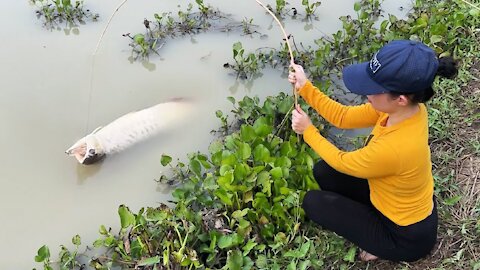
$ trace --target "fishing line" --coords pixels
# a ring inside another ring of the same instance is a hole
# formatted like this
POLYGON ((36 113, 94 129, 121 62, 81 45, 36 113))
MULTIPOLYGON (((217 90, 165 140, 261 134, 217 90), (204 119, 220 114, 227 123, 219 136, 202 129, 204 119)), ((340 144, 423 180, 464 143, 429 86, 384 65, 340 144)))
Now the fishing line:
POLYGON ((98 41, 92 56, 92 63, 90 75, 90 86, 87 105, 87 120, 85 130, 85 135, 88 131, 88 128, 89 124, 91 109, 92 98, 93 88, 93 82, 95 63, 95 58, 102 40, 113 18, 118 11, 128 0, 123 0, 117 7, 110 17, 104 29, 103 30, 101 35, 98 41))

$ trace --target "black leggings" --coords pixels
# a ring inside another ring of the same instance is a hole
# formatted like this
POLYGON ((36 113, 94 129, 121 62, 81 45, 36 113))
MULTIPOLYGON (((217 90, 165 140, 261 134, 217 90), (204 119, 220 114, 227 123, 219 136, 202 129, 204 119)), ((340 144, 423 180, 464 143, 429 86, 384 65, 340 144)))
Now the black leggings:
POLYGON ((369 196, 369 188, 367 180, 353 177, 336 171, 322 160, 314 166, 313 173, 322 190, 311 190, 306 193, 303 203, 303 208, 310 219, 323 227, 340 235, 352 242, 362 249, 383 259, 394 261, 415 261, 429 254, 436 242, 438 221, 436 203, 432 212, 427 218, 414 224, 406 226, 399 226, 380 213, 371 203, 369 196))

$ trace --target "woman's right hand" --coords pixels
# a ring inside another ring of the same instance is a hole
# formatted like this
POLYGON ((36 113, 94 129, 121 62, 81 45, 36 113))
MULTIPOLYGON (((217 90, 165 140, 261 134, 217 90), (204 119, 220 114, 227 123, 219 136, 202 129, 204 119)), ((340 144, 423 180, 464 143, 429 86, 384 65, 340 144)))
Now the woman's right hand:
POLYGON ((289 74, 288 79, 290 83, 294 84, 295 89, 298 90, 304 86, 307 81, 307 79, 304 71, 302 66, 298 65, 291 61, 289 74))

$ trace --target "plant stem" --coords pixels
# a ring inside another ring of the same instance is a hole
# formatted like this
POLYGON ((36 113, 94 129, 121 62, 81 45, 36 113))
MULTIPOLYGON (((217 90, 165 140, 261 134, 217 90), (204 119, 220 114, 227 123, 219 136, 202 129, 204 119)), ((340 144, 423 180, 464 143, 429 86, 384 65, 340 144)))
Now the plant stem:
POLYGON ((290 114, 295 106, 292 105, 292 106, 286 114, 282 121, 278 126, 277 132, 276 132, 275 136, 278 136, 280 132, 283 127, 283 126, 286 122, 288 118, 289 120, 290 114))

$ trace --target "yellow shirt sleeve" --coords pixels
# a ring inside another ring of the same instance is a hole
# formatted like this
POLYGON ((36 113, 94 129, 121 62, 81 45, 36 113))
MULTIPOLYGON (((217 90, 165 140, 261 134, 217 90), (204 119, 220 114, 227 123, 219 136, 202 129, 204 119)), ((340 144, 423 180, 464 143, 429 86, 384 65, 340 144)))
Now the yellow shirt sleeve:
POLYGON ((333 100, 323 93, 308 80, 306 83, 298 92, 310 106, 316 110, 320 115, 333 125, 339 128, 343 129, 362 128, 374 126, 380 116, 379 112, 374 109, 369 103, 356 106, 345 106, 333 100))
POLYGON ((320 134, 317 128, 311 125, 304 131, 304 139, 312 148, 325 162, 338 171, 358 178, 371 179, 379 178, 396 174, 399 167, 398 164, 399 161, 395 151, 389 144, 380 142, 371 142, 366 146, 355 151, 349 152, 345 152, 340 150, 320 134))

